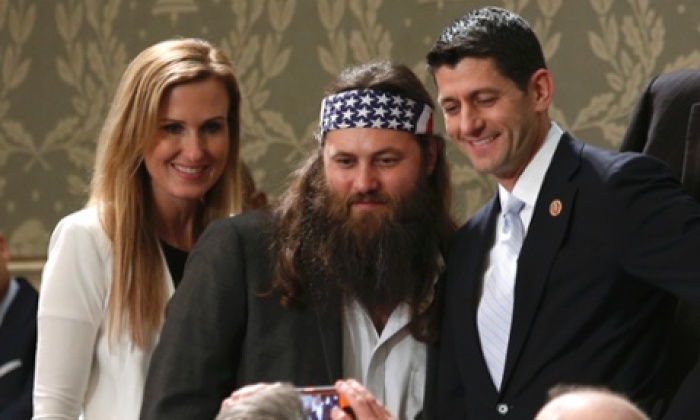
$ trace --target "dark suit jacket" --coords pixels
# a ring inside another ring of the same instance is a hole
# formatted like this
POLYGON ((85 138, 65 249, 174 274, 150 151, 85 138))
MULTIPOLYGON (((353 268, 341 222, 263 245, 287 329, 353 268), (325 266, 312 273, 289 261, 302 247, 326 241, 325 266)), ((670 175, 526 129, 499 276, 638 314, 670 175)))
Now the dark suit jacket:
MULTIPOLYGON (((249 213, 211 223, 200 238, 189 257, 182 282, 168 305, 166 321, 153 357, 146 384, 141 419, 212 419, 218 411, 222 400, 238 387, 255 382, 288 381, 300 386, 330 385, 342 376, 342 333, 340 313, 321 313, 315 307, 316 302, 287 309, 280 306, 276 297, 260 295, 271 287, 272 265, 265 233, 268 227, 268 217, 263 213, 249 213)), ((330 308, 339 308, 339 301, 327 302, 330 308)))
MULTIPOLYGON (((543 182, 518 262, 513 320, 502 390, 497 391, 491 380, 481 351, 476 318, 483 273, 493 236, 500 203, 495 197, 458 231, 449 253, 442 336, 440 345, 431 349, 432 356, 438 358, 435 390, 425 408, 428 417, 442 419, 531 419, 544 403, 548 389, 557 384, 580 384, 604 386, 626 394, 651 414, 658 414, 669 404, 658 385, 658 378, 664 367, 665 338, 678 295, 700 302, 700 206, 686 195, 668 167, 656 159, 633 153, 619 154, 585 145, 565 134, 560 141, 543 182), (552 214, 549 204, 560 199, 562 213, 552 214)), ((700 401, 692 397, 688 408, 700 401)))
POLYGON ((25 279, 17 278, 19 286, 18 293, 9 308, 0 327, 0 367, 8 368, 12 366, 18 366, 0 377, 0 419, 15 420, 23 420, 30 419, 32 415, 32 398, 37 332, 37 324, 36 320, 38 297, 36 290, 25 279))
POLYGON ((700 70, 681 70, 663 74, 652 79, 640 96, 631 116, 628 128, 622 142, 620 150, 641 152, 655 156, 669 163, 674 173, 682 182, 693 197, 700 202, 700 70))
MULTIPOLYGON (((691 196, 700 202, 700 70, 678 70, 652 78, 640 96, 631 116, 628 128, 623 139, 620 150, 640 152, 658 157, 668 163, 691 196)), ((700 349, 700 306, 681 299, 677 308, 669 342, 670 350, 669 361, 664 373, 664 386, 673 394, 687 375, 688 370, 696 363, 700 349)), ((700 389, 700 383, 692 388, 700 389)))

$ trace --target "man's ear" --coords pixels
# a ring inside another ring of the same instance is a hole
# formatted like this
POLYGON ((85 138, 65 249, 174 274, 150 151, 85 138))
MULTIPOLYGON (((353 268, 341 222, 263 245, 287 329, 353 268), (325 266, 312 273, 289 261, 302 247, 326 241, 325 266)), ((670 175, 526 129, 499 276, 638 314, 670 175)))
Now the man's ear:
POLYGON ((541 112, 546 112, 550 105, 553 99, 554 87, 553 79, 551 73, 546 69, 539 69, 531 76, 530 83, 530 92, 532 96, 532 100, 536 111, 541 112))
POLYGON ((439 151, 439 147, 438 141, 434 138, 430 138, 428 141, 427 154, 428 154, 427 158, 426 173, 429 177, 433 172, 436 165, 438 155, 439 151))

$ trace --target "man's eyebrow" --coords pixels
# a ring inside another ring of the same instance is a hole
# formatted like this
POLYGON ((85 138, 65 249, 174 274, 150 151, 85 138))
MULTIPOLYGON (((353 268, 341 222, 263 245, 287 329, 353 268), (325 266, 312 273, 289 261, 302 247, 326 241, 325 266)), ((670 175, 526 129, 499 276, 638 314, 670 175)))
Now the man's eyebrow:
POLYGON ((441 103, 444 101, 456 100, 459 96, 463 98, 465 97, 471 99, 477 96, 484 94, 498 94, 502 91, 495 87, 483 87, 472 90, 463 95, 454 95, 438 97, 438 99, 441 103))
MULTIPOLYGON (((388 146, 381 149, 371 152, 369 156, 376 156, 388 153, 399 154, 405 154, 402 150, 394 146, 388 146)), ((347 156, 351 156, 355 157, 359 155, 356 153, 335 148, 329 149, 329 156, 334 157, 340 155, 347 156)))

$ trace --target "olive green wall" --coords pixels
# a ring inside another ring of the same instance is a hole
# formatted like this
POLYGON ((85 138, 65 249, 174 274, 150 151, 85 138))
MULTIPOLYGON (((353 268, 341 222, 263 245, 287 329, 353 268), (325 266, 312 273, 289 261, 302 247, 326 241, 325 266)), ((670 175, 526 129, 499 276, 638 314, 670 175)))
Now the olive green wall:
MULTIPOLYGON (((649 77, 672 69, 700 67, 700 4, 693 0, 568 0, 505 0, 496 2, 453 0, 0 0, 0 225, 7 231, 16 266, 44 258, 48 237, 58 219, 83 205, 93 157, 96 137, 117 80, 129 60, 148 45, 173 36, 202 36, 227 50, 235 62, 244 94, 242 155, 249 164, 260 187, 273 196, 279 194, 290 171, 313 146, 310 136, 315 126, 322 89, 338 71, 348 65, 377 58, 388 58, 411 65, 435 91, 424 69, 423 56, 443 26, 470 9, 491 4, 518 11, 530 21, 541 38, 556 84, 555 104, 551 116, 585 142, 617 149, 632 106, 649 77)), ((456 149, 450 146, 455 190, 455 215, 464 220, 494 192, 494 182, 475 173, 456 149)))

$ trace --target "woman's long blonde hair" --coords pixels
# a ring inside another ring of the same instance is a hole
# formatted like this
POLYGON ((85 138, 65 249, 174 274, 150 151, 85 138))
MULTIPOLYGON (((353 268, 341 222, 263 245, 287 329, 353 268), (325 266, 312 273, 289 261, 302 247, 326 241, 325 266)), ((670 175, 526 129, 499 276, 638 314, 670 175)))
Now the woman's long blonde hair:
POLYGON ((107 311, 112 340, 128 331, 131 339, 138 347, 144 347, 160 328, 168 295, 163 280, 165 268, 162 261, 159 239, 155 231, 155 217, 149 176, 144 165, 144 155, 154 140, 158 124, 158 115, 162 100, 172 87, 190 82, 216 78, 224 82, 229 96, 228 120, 230 144, 226 166, 221 177, 204 197, 193 227, 193 237, 197 237, 211 220, 240 212, 242 200, 239 173, 240 113, 240 92, 231 61, 223 52, 204 40, 187 38, 170 40, 153 45, 142 52, 130 63, 122 77, 98 141, 95 168, 91 184, 89 204, 97 206, 102 224, 113 246, 113 275, 107 311))

